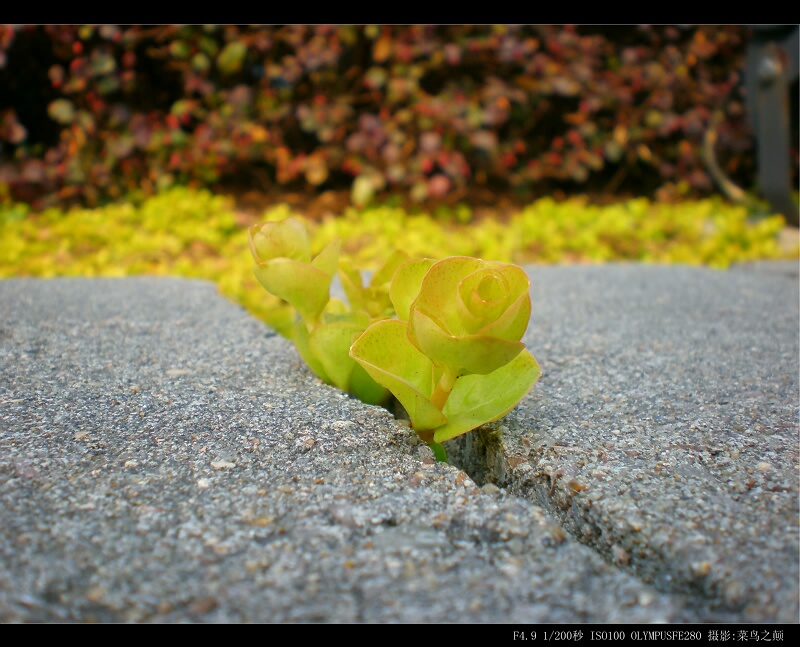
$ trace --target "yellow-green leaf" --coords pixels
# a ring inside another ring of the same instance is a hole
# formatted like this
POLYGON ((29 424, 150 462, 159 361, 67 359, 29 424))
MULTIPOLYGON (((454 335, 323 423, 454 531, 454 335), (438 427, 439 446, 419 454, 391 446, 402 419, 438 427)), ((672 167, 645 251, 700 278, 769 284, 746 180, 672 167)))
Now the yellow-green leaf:
POLYGON ((331 384, 332 380, 327 374, 322 364, 312 351, 309 345, 309 334, 305 323, 301 320, 295 323, 292 332, 292 336, 299 354, 303 360, 321 380, 327 384, 331 384))
POLYGON ((541 375, 540 369, 535 359, 527 350, 523 350, 512 361, 487 375, 467 375, 458 379, 443 409, 447 422, 434 431, 434 441, 440 443, 472 430, 482 425, 499 419, 513 409, 530 390, 541 375))
POLYGON ((277 258, 267 262, 257 264, 254 270, 257 278, 261 284, 267 291, 291 304, 306 322, 313 322, 317 320, 328 302, 331 276, 317 268, 305 263, 286 258, 277 258))
POLYGON ((317 326, 309 335, 309 348, 323 367, 326 373, 330 378, 330 383, 343 391, 348 392, 351 374, 356 364, 349 354, 349 349, 353 340, 363 329, 356 324, 347 322, 336 322, 317 326))
POLYGON ((353 266, 352 262, 348 259, 341 259, 339 266, 339 278, 348 301, 351 307, 362 310, 366 310, 366 306, 363 283, 360 271, 353 266))
POLYGON ((447 334, 442 328, 438 320, 418 308, 413 308, 409 322, 409 331, 413 330, 413 335, 409 332, 410 341, 436 365, 447 368, 454 373, 461 375, 468 373, 485 374, 493 372, 516 357, 525 348, 522 342, 481 335, 466 335, 458 337, 447 334))
POLYGON ((408 254, 401 250, 394 250, 386 261, 372 276, 369 283, 370 287, 376 287, 386 285, 390 283, 395 272, 400 265, 409 259, 408 254))
POLYGON ((446 422, 446 418, 429 400, 433 387, 433 364, 409 342, 407 336, 406 323, 396 320, 384 320, 373 324, 361 335, 351 347, 350 354, 376 382, 391 391, 404 407, 411 420, 413 428, 419 432, 438 428, 446 422))
POLYGON ((377 383, 365 370, 360 364, 356 363, 350 378, 350 393, 364 403, 374 405, 380 405, 385 403, 389 398, 391 394, 389 390, 377 383))
MULTIPOLYGON (((456 307, 456 302, 460 282, 467 276, 487 266, 487 262, 477 258, 458 256, 454 256, 436 262, 430 267, 421 284, 418 296, 412 305, 412 309, 419 307, 429 313, 436 313, 446 332, 452 335, 460 335, 469 334, 456 307)), ((409 318, 412 329, 413 338, 413 324, 409 318)))
POLYGON ((72 102, 66 99, 57 99, 49 104, 47 110, 49 116, 56 121, 62 124, 71 123, 75 116, 75 109, 72 102))
POLYGON ((326 273, 329 277, 329 282, 333 277, 337 270, 341 241, 337 238, 328 243, 323 249, 314 259, 311 264, 316 268, 326 273))
POLYGON ((399 265, 394 274, 390 288, 390 297, 398 318, 403 321, 408 321, 411 304, 417 297, 423 280, 427 272, 436 261, 428 258, 422 259, 418 258, 409 260, 399 265))
POLYGON ((307 263, 311 261, 310 247, 306 227, 301 221, 294 218, 286 218, 285 220, 254 225, 248 229, 251 253, 256 261, 264 262, 276 258, 288 258, 307 263))
POLYGON ((236 72, 240 69, 247 50, 246 45, 240 41, 230 41, 223 49, 220 53, 217 59, 217 66, 223 73, 228 74, 236 72))

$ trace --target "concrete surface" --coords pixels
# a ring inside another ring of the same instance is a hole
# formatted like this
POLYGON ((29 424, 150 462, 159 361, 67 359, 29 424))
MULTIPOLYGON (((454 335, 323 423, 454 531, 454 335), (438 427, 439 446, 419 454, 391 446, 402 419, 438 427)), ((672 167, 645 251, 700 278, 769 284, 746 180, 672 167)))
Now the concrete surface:
POLYGON ((506 418, 446 444, 454 465, 438 464, 413 431, 382 408, 364 405, 319 382, 300 361, 292 345, 201 281, 163 278, 0 280, 0 622, 330 622, 361 623, 798 622, 798 555, 798 276, 796 263, 747 265, 724 272, 698 268, 625 265, 529 268, 534 309, 525 341, 545 372, 535 388, 506 418))

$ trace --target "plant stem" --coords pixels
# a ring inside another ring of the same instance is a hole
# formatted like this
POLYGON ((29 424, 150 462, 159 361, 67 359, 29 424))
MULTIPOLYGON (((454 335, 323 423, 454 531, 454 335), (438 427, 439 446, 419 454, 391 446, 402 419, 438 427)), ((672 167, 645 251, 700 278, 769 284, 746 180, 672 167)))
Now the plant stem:
POLYGON ((447 463, 447 454, 444 446, 441 444, 432 441, 428 443, 432 450, 437 461, 447 463))
POLYGON ((430 400, 441 412, 454 386, 455 382, 458 377, 458 373, 446 368, 445 369, 434 390, 430 400))
POLYGON ((433 428, 428 430, 416 430, 418 435, 426 444, 430 445, 434 442, 433 439, 434 432, 433 428))

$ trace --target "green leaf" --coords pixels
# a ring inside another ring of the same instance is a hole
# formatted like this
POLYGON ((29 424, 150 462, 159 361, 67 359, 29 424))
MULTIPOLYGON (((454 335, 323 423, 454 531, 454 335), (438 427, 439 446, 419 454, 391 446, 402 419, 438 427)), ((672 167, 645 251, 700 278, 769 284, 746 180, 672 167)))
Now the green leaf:
MULTIPOLYGON (((523 269, 515 265, 457 256, 441 260, 432 265, 422 282, 417 299, 412 305, 412 310, 418 308, 428 313, 436 313, 439 324, 445 332, 457 337, 477 333, 518 342, 526 330, 530 315, 529 279, 523 269)), ((416 336, 414 320, 410 318, 412 342, 416 336)))
POLYGON ((360 312, 336 314, 340 320, 318 326, 310 335, 303 320, 296 322, 293 331, 293 339, 301 357, 322 381, 350 393, 364 403, 377 405, 384 403, 391 396, 388 390, 375 382, 349 354, 349 348, 354 336, 363 331, 368 322, 367 316, 360 312))
POLYGON ((308 264, 287 258, 277 258, 266 262, 257 264, 254 269, 257 279, 267 291, 291 304, 298 312, 304 320, 310 323, 317 321, 324 309, 329 299, 329 290, 332 277, 321 270, 308 264))
POLYGON ((529 323, 531 310, 531 303, 529 294, 526 287, 526 291, 522 293, 515 302, 508 306, 504 313, 492 323, 484 327, 480 330, 480 334, 488 336, 510 340, 517 340, 521 339, 527 329, 529 323))
POLYGON ((331 241, 314 259, 311 263, 312 266, 324 272, 330 277, 329 281, 331 281, 337 270, 339 253, 341 245, 341 242, 338 238, 331 241))
POLYGON ((395 272, 400 265, 409 259, 408 254, 401 250, 394 250, 386 261, 372 276, 369 283, 370 287, 376 287, 389 285, 395 272))
POLYGON ((402 321, 408 321, 411 304, 417 297, 423 280, 430 267, 437 261, 428 258, 418 259, 409 260, 399 265, 394 274, 390 288, 390 297, 398 318, 402 321))
POLYGON ((392 278, 399 265, 408 260, 408 255, 400 250, 394 250, 384 264, 373 274, 367 287, 363 291, 366 308, 373 320, 392 317, 395 313, 389 294, 392 278))
POLYGON ((62 124, 71 123, 75 116, 75 109, 72 102, 66 99, 57 99, 49 104, 47 110, 49 116, 54 120, 62 124))
POLYGON ((389 390, 401 403, 410 417, 413 428, 419 432, 438 428, 446 422, 444 415, 429 400, 433 387, 433 364, 410 343, 407 337, 407 323, 395 320, 383 320, 371 325, 356 341, 351 347, 350 354, 376 382, 389 390))
POLYGON ((489 422, 497 420, 508 413, 530 390, 541 375, 541 371, 535 359, 527 350, 523 350, 509 363, 487 375, 467 375, 458 379, 442 411, 447 419, 446 423, 434 431, 434 442, 440 443, 458 436, 489 422))
POLYGON ((371 323, 368 314, 361 310, 350 310, 346 304, 338 298, 332 297, 329 301, 321 317, 322 323, 347 322, 357 324, 362 332, 371 323))
POLYGON ((172 42, 169 47, 169 51, 171 55, 175 58, 180 59, 184 59, 189 57, 191 53, 191 49, 188 43, 184 41, 177 40, 172 42))
MULTIPOLYGON (((486 267, 488 263, 480 259, 469 257, 456 256, 441 260, 433 264, 423 279, 417 298, 411 308, 420 308, 429 313, 437 313, 440 322, 448 333, 452 335, 460 335, 469 334, 456 307, 456 300, 459 294, 459 284, 467 276, 486 267)), ((414 325, 410 318, 412 340, 414 335, 414 325)))
POLYGON ((431 442, 427 444, 433 450, 434 456, 437 461, 447 463, 447 457, 446 450, 444 446, 435 442, 431 442))
POLYGON ((251 227, 248 231, 251 254, 256 262, 255 272, 259 281, 266 290, 291 304, 308 324, 316 323, 329 300, 330 284, 337 267, 340 241, 334 238, 311 262, 307 230, 302 222, 292 217, 276 222, 269 222, 251 227))
POLYGON ((197 52, 192 58, 191 62, 193 69, 199 72, 206 72, 210 66, 210 62, 207 56, 201 52, 197 52))
POLYGON ((281 221, 253 225, 248 231, 251 252, 255 260, 262 262, 277 258, 288 258, 307 263, 311 261, 311 256, 307 230, 305 226, 301 221, 294 218, 287 218, 281 221))
POLYGON ((349 354, 349 349, 355 336, 362 332, 363 328, 354 323, 344 322, 336 322, 317 326, 309 335, 309 346, 311 351, 319 361, 330 378, 330 383, 345 392, 349 391, 351 374, 356 364, 349 354))
POLYGON ((304 361, 321 380, 327 384, 332 384, 332 381, 326 372, 322 364, 312 351, 309 344, 309 334, 305 323, 301 319, 294 324, 292 331, 292 336, 299 354, 304 361))
POLYGON ((217 67, 225 74, 230 74, 240 70, 247 50, 246 45, 240 41, 232 41, 227 44, 220 53, 217 59, 217 67))
POLYGON ((501 315, 507 305, 506 300, 509 287, 504 275, 490 267, 473 273, 462 280, 459 285, 459 301, 463 303, 467 312, 479 321, 486 319, 495 320, 501 315))
POLYGON ((372 275, 368 287, 364 287, 361 274, 348 259, 341 259, 339 266, 339 277, 348 300, 352 308, 367 312, 372 319, 376 320, 390 317, 395 313, 389 297, 390 282, 395 271, 399 265, 408 259, 408 254, 399 250, 394 250, 385 263, 372 275))
POLYGON ((389 398, 391 394, 389 390, 378 384, 365 370, 360 364, 356 363, 350 378, 350 393, 361 401, 367 404, 376 405, 384 404, 389 398))
POLYGON ((351 307, 360 310, 366 310, 365 294, 360 271, 354 267, 352 263, 347 259, 342 259, 339 266, 339 278, 348 301, 351 307))
POLYGON ((459 337, 448 335, 439 322, 427 313, 417 308, 413 308, 409 322, 409 327, 413 326, 414 334, 410 341, 437 366, 444 367, 459 375, 467 373, 486 374, 491 373, 517 356, 525 348, 522 342, 481 335, 466 335, 459 337))
POLYGON ((358 207, 363 207, 373 201, 375 194, 375 188, 373 183, 370 178, 363 175, 360 175, 354 180, 351 191, 351 202, 358 207))
POLYGON ((466 329, 472 333, 491 334, 486 331, 491 327, 493 331, 491 335, 515 341, 519 340, 527 327, 530 314, 530 301, 529 294, 530 282, 524 271, 519 266, 493 263, 482 269, 465 276, 459 284, 456 306, 466 329), (503 323, 497 324, 502 319, 503 323))

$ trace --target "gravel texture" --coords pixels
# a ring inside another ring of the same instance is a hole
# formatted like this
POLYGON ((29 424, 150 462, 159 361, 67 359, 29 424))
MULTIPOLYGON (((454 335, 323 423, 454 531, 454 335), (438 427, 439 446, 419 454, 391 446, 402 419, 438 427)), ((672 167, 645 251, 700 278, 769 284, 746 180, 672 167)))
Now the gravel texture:
POLYGON ((161 278, 0 280, 0 622, 476 622, 499 623, 588 622, 798 621, 798 287, 796 266, 785 264, 723 271, 674 267, 625 266, 530 268, 534 311, 526 342, 545 370, 537 386, 506 419, 447 444, 456 465, 437 464, 413 431, 382 408, 364 405, 319 382, 300 361, 293 346, 201 281, 161 278))
POLYGON ((565 530, 621 568, 664 591, 689 595, 703 619, 798 622, 798 424, 799 386, 798 264, 794 263, 759 263, 725 272, 685 267, 635 266, 531 268, 533 313, 525 341, 542 366, 543 376, 531 394, 503 420, 457 442, 465 456, 457 456, 479 482, 490 482, 539 503, 556 517, 565 530))

